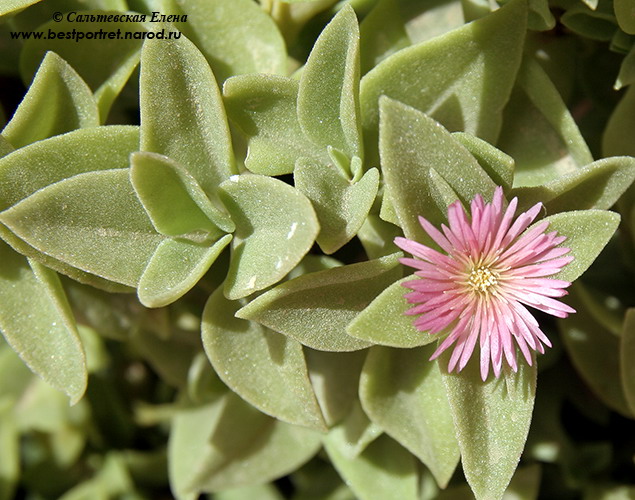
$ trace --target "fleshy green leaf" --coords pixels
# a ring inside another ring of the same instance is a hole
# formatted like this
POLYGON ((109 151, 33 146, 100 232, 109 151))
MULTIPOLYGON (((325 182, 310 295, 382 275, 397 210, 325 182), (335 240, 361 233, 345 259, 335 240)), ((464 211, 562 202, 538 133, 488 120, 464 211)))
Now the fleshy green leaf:
POLYGON ((277 282, 297 265, 310 248, 319 230, 319 225, 311 204, 299 191, 281 181, 267 177, 252 175, 244 175, 231 178, 220 186, 220 195, 236 226, 232 247, 231 263, 225 284, 225 294, 230 299, 242 298, 277 282))
POLYGON ((625 86, 635 83, 635 46, 633 46, 628 53, 624 58, 620 67, 620 69, 614 88, 618 90, 625 86))
POLYGON ((156 232, 136 196, 129 181, 127 169, 117 169, 84 173, 59 182, 39 191, 0 214, 0 221, 20 237, 38 250, 79 269, 128 286, 136 286, 149 260, 164 237, 156 232))
MULTIPOLYGON (((561 245, 571 249, 569 255, 574 256, 574 260, 568 264, 557 274, 551 278, 572 282, 586 271, 614 234, 619 224, 620 216, 613 212, 598 210, 585 210, 560 213, 548 217, 542 220, 549 221, 548 231, 557 231, 559 235, 564 235, 568 239, 561 245)), ((526 231, 531 230, 532 226, 526 231)))
POLYGON ((304 348, 310 379, 327 426, 331 427, 341 421, 353 411, 357 396, 361 371, 367 351, 341 352, 335 353, 304 348))
POLYGON ((368 418, 359 401, 356 400, 352 408, 344 420, 338 425, 329 431, 331 435, 336 435, 331 438, 339 443, 339 452, 348 459, 352 460, 359 456, 366 448, 371 443, 383 433, 382 429, 368 418))
POLYGON ((593 158, 575 122, 558 91, 538 62, 526 57, 519 71, 518 82, 505 112, 505 119, 498 146, 516 160, 514 187, 542 185, 592 162, 593 158))
POLYGON ((626 155, 635 156, 635 142, 633 139, 633 130, 635 130, 635 85, 631 85, 615 108, 606 126, 602 140, 602 144, 603 154, 607 156, 626 155))
POLYGON ((79 128, 95 126, 99 125, 99 111, 90 89, 77 73, 62 59, 54 53, 48 51, 27 93, 10 121, 1 133, 16 149, 43 139, 79 128))
POLYGON ((630 156, 605 158, 592 163, 576 171, 565 174, 541 186, 520 188, 514 192, 521 200, 519 209, 531 206, 540 200, 544 203, 548 213, 555 213, 578 209, 608 209, 613 206, 635 179, 635 159, 630 156))
POLYGON ((200 48, 210 64, 220 83, 230 76, 249 73, 263 73, 286 74, 286 53, 284 41, 273 20, 252 0, 234 0, 230 2, 223 0, 181 0, 177 2, 180 11, 188 16, 186 23, 178 23, 177 27, 200 48))
POLYGON ((493 194, 496 186, 472 155, 443 127, 420 111, 387 98, 381 99, 380 147, 381 162, 389 195, 406 237, 435 246, 434 241, 422 230, 417 217, 423 215, 435 225, 447 219, 447 206, 458 197, 463 203, 468 203, 479 193, 489 200, 493 194))
POLYGON ((402 50, 381 62, 362 79, 360 100, 366 146, 376 143, 379 114, 379 96, 384 95, 403 102, 429 114, 451 131, 462 130, 491 142, 497 138, 502 123, 502 110, 509 97, 520 64, 526 27, 527 7, 525 2, 516 0, 510 2, 495 12, 455 30, 433 39, 402 50), (474 100, 475 94, 481 98, 474 100))
POLYGON ((219 492, 215 493, 214 498, 216 500, 252 500, 256 499, 261 500, 284 500, 284 498, 279 492, 273 484, 262 484, 260 485, 251 485, 219 492))
POLYGON ((355 156, 362 157, 361 130, 359 115, 359 30, 354 10, 350 7, 344 7, 333 19, 324 30, 314 45, 301 75, 297 101, 297 112, 300 125, 305 134, 316 144, 324 148, 331 146, 351 157, 355 156))
POLYGON ((380 345, 404 348, 410 348, 425 345, 438 339, 438 336, 419 331, 413 324, 414 317, 404 314, 411 306, 404 297, 408 290, 401 284, 414 278, 410 275, 390 285, 365 308, 347 327, 347 333, 355 338, 380 345))
POLYGON ((635 414, 635 364, 633 361, 635 358, 635 309, 630 308, 627 312, 621 337, 620 346, 620 358, 621 378, 623 391, 630 410, 631 414, 635 414))
POLYGON ((219 228, 230 233, 236 228, 228 216, 215 208, 194 178, 178 163, 158 154, 141 152, 131 155, 130 177, 133 187, 158 232, 171 236, 177 236, 192 232, 207 232, 212 238, 222 233, 219 228))
MULTIPOLYGON (((76 22, 66 17, 60 22, 50 20, 37 29, 42 32, 69 33, 74 31, 81 34, 100 32, 106 33, 104 37, 85 38, 79 41, 70 37, 50 39, 45 36, 40 39, 31 38, 25 42, 20 59, 20 71, 24 82, 30 82, 46 52, 54 51, 72 66, 86 82, 93 91, 99 108, 102 123, 105 121, 111 106, 139 62, 142 39, 138 36, 125 39, 126 33, 134 34, 145 30, 144 26, 137 22, 76 22), (115 33, 114 38, 109 38, 109 33, 115 33), (77 28, 81 23, 81 31, 77 28)), ((82 14, 109 14, 104 11, 95 10, 93 11, 83 11, 82 14)))
POLYGON ((0 252, 3 265, 0 275, 0 328, 6 340, 34 372, 58 389, 66 393, 74 404, 81 398, 86 388, 87 376, 85 355, 79 337, 74 319, 57 275, 52 271, 34 262, 29 266, 26 260, 0 241, 0 252))
POLYGON ((573 4, 560 18, 561 23, 575 33, 591 39, 602 41, 610 41, 617 29, 615 16, 611 7, 611 2, 597 1, 597 7, 593 9, 581 2, 573 4))
POLYGON ((395 237, 401 235, 401 230, 395 225, 385 222, 377 215, 369 213, 364 223, 358 232, 357 236, 362 244, 366 253, 370 259, 374 259, 386 256, 399 251, 398 247, 393 243, 395 237))
POLYGON ((320 434, 314 431, 284 423, 262 414, 230 392, 209 405, 183 410, 174 418, 168 449, 171 483, 179 498, 196 498, 198 492, 212 492, 252 484, 263 483, 285 475, 297 468, 317 452, 320 446, 320 434))
POLYGON ((370 345, 346 334, 346 325, 384 289, 401 276, 401 270, 397 260, 399 253, 379 259, 335 268, 302 276, 282 284, 263 294, 238 311, 237 317, 254 320, 276 331, 292 337, 311 348, 328 351, 349 351, 361 349, 370 345))
POLYGON ((138 285, 138 293, 139 299, 146 307, 161 307, 176 301, 196 285, 232 239, 232 235, 225 235, 213 243, 209 242, 198 243, 180 239, 167 239, 160 243, 140 278, 138 285))
POLYGON ((594 319, 592 315, 588 313, 578 295, 577 289, 580 285, 576 284, 571 290, 567 301, 577 312, 565 319, 557 320, 564 344, 573 364, 578 372, 595 395, 605 404, 611 408, 628 417, 632 417, 624 392, 620 370, 620 339, 613 334, 594 319))
POLYGON ((145 42, 141 54, 140 97, 141 119, 141 149, 165 155, 177 161, 200 185, 205 193, 211 198, 215 196, 218 185, 236 172, 235 168, 230 135, 221 96, 211 70, 205 59, 196 46, 183 36, 176 40, 149 40, 145 42))
POLYGON ((311 200, 319 221, 321 229, 316 240, 325 254, 331 254, 340 248, 354 237, 362 225, 375 200, 379 183, 379 172, 374 168, 367 171, 361 179, 354 181, 346 179, 334 166, 321 164, 312 160, 300 159, 294 172, 294 185, 311 200))
POLYGON ((503 187, 506 191, 511 189, 513 181, 515 163, 513 158, 486 142, 476 137, 466 133, 456 132, 451 136, 465 147, 469 152, 478 162, 481 167, 491 178, 495 184, 503 187))
POLYGON ((130 153, 139 149, 139 127, 127 126, 107 126, 82 129, 32 144, 7 155, 0 159, 0 210, 4 210, 38 190, 54 183, 84 172, 128 167, 130 153))
POLYGON ((440 487, 445 488, 459 461, 459 451, 451 413, 441 375, 435 364, 427 361, 434 351, 433 346, 414 349, 393 349, 385 347, 373 347, 368 354, 360 382, 360 397, 363 407, 373 422, 377 424, 387 433, 420 459, 431 471, 440 487))
POLYGON ((501 499, 514 473, 524 447, 531 420, 534 403, 536 383, 536 363, 529 367, 522 358, 519 362, 518 372, 504 371, 500 378, 491 378, 485 382, 480 379, 478 356, 474 356, 463 371, 459 373, 448 373, 446 369, 450 354, 447 350, 439 360, 442 375, 453 416, 465 477, 477 499, 501 499))
POLYGON ((219 287, 210 297, 203 313, 202 337, 205 350, 215 370, 228 386, 247 401, 262 411, 276 418, 294 424, 325 430, 325 424, 310 381, 301 345, 296 341, 268 329, 254 322, 238 319, 234 315, 245 301, 228 301, 219 287))
POLYGON ((223 93, 228 115, 240 128, 248 138, 248 154, 244 165, 252 172, 271 176, 291 173, 298 158, 303 157, 326 161, 326 149, 317 147, 305 136, 298 121, 296 107, 298 91, 298 82, 293 79, 280 76, 260 74, 261 75, 242 75, 228 79, 223 86, 223 93))
POLYGON ((342 440, 341 433, 332 432, 324 439, 324 446, 332 463, 359 500, 372 500, 380 498, 398 498, 402 500, 418 500, 416 464, 411 454, 390 438, 386 436, 381 436, 367 447, 361 455, 354 459, 347 458, 346 453, 347 443, 342 440))

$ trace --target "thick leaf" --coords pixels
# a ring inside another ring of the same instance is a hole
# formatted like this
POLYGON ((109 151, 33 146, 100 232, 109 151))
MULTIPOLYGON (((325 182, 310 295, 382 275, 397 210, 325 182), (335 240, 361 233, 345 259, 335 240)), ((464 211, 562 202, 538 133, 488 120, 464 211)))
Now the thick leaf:
POLYGON ((606 126, 602 140, 602 146, 603 154, 607 156, 620 155, 626 155, 635 156, 635 142, 634 138, 635 122, 635 85, 631 85, 626 91, 619 103, 615 108, 606 126))
POLYGON ((462 130, 492 142, 497 138, 502 122, 502 110, 509 97, 520 64, 526 27, 527 7, 525 2, 514 0, 495 12, 444 35, 397 52, 379 64, 362 79, 360 100, 366 146, 377 142, 377 128, 379 121, 379 96, 385 95, 403 102, 429 114, 451 131, 462 130))
POLYGON ((128 286, 136 286, 149 260, 164 237, 156 232, 136 196, 129 181, 127 169, 114 169, 80 174, 42 189, 0 214, 0 221, 20 237, 38 250, 79 269, 128 286))
POLYGON ((366 253, 370 259, 374 259, 387 256, 400 250, 394 244, 394 238, 401 234, 401 230, 393 224, 385 222, 377 215, 370 213, 362 226, 359 230, 357 235, 364 248, 366 253))
POLYGON ((170 483, 178 498, 196 498, 198 492, 212 492, 251 484, 268 482, 294 470, 316 453, 320 446, 320 434, 314 431, 290 425, 262 414, 230 392, 210 405, 181 411, 174 419, 169 444, 170 483))
POLYGON ((202 338, 206 353, 216 372, 229 387, 247 401, 265 413, 289 423, 325 430, 325 424, 310 381, 301 345, 294 340, 272 331, 254 322, 237 319, 234 315, 245 301, 229 301, 223 295, 222 288, 218 288, 210 297, 203 313, 202 338))
MULTIPOLYGON (((26 83, 31 80, 47 51, 54 51, 72 66, 86 82, 93 91, 99 108, 102 123, 105 121, 111 106, 139 62, 140 52, 142 41, 140 37, 125 39, 126 33, 145 32, 144 26, 137 22, 78 22, 65 16, 61 22, 50 20, 37 29, 41 32, 70 33, 74 31, 80 34, 99 32, 105 33, 104 37, 85 38, 80 41, 69 37, 50 39, 45 36, 40 39, 31 38, 25 42, 20 59, 20 71, 23 79, 26 83), (113 38, 109 37, 110 33, 114 33, 113 38), (81 31, 77 26, 81 24, 81 31)), ((108 14, 108 12, 96 10, 82 12, 82 14, 108 14)))
POLYGON ((226 490, 215 493, 214 498, 216 500, 252 500, 256 499, 261 500, 284 500, 284 498, 273 484, 262 484, 260 485, 251 485, 233 489, 226 490))
POLYGON ((434 351, 434 346, 414 349, 393 349, 385 347, 373 347, 368 354, 360 382, 360 398, 364 409, 372 421, 416 456, 429 468, 441 488, 447 485, 459 461, 459 451, 452 417, 441 375, 435 364, 427 361, 434 351))
MULTIPOLYGON (((574 256, 574 260, 568 264, 557 274, 551 278, 572 282, 585 272, 606 245, 615 232, 619 224, 620 217, 617 213, 600 210, 585 210, 560 213, 548 217, 542 220, 549 221, 548 231, 557 231, 559 235, 564 235, 568 239, 560 245, 571 249, 570 255, 574 256)), ((531 230, 535 225, 526 230, 531 230)))
POLYGON ((456 132, 451 135, 469 151, 471 155, 475 157, 481 167, 491 178, 495 184, 503 187, 506 191, 511 189, 513 181, 515 163, 513 158, 486 142, 476 137, 466 133, 456 132))
POLYGON ((459 373, 448 373, 446 369, 450 355, 447 350, 438 361, 453 416, 465 477, 477 499, 501 499, 514 473, 524 447, 531 420, 534 402, 536 385, 536 361, 530 368, 524 360, 519 360, 518 372, 504 371, 500 378, 491 378, 486 382, 482 381, 479 374, 478 356, 474 356, 463 371, 459 373))
POLYGON ((373 500, 381 498, 398 498, 402 500, 418 500, 416 463, 411 454, 390 438, 386 436, 382 436, 369 445, 360 456, 354 459, 347 458, 346 451, 348 445, 339 432, 331 432, 324 440, 324 446, 332 463, 359 500, 373 500))
POLYGON ((573 32, 584 37, 602 41, 610 41, 617 29, 615 16, 611 7, 612 2, 608 2, 595 0, 588 1, 594 1, 596 8, 591 8, 582 2, 573 4, 560 18, 561 23, 573 32))
POLYGON ((635 0, 614 0, 613 5, 616 18, 619 26, 624 32, 633 35, 635 34, 635 0))
POLYGON ((342 9, 326 27, 314 45, 300 78, 297 106, 298 119, 302 130, 314 143, 323 148, 330 146, 351 157, 355 156, 362 157, 361 130, 359 115, 359 30, 354 10, 350 6, 342 9))
POLYGON ((381 98, 380 146, 381 163, 389 195, 406 237, 434 246, 435 244, 419 225, 418 216, 423 215, 434 224, 447 220, 447 206, 458 197, 466 205, 479 193, 489 200, 494 192, 496 185, 465 147, 455 140, 447 130, 420 111, 387 98, 381 98), (454 191, 448 194, 447 185, 454 191))
POLYGON ((635 83, 635 45, 630 50, 628 54, 623 59, 617 79, 614 86, 615 89, 618 90, 625 86, 635 83))
POLYGON ((273 20, 252 0, 234 0, 230 2, 223 0, 178 0, 179 11, 188 16, 186 23, 178 23, 177 27, 200 48, 210 64, 219 82, 224 82, 229 76, 250 73, 263 73, 286 74, 286 53, 284 41, 273 20))
POLYGON ((574 171, 594 160, 575 122, 558 91, 538 62, 526 57, 521 67, 517 84, 505 112, 504 126, 497 146, 514 158, 516 162, 514 186, 539 186, 574 171))
POLYGON ((366 353, 366 351, 357 351, 345 353, 341 352, 334 353, 304 348, 310 379, 327 426, 331 427, 338 423, 351 414, 357 401, 359 380, 366 353))
POLYGON ((438 339, 438 335, 433 335, 420 331, 413 325, 414 317, 406 315, 405 312, 412 307, 403 296, 409 291, 401 285, 407 281, 412 280, 414 276, 410 275, 389 286, 366 307, 348 326, 346 331, 350 335, 361 340, 381 345, 404 348, 416 347, 428 344, 438 339))
POLYGON ((350 411, 344 420, 338 425, 330 430, 330 434, 334 436, 331 438, 339 443, 339 452, 346 458, 351 460, 356 458, 365 450, 367 446, 381 435, 383 431, 380 427, 369 419, 358 400, 356 400, 350 411))
POLYGON ((578 209, 600 209, 605 210, 612 207, 635 179, 635 158, 623 156, 603 159, 592 163, 576 171, 565 174, 543 185, 516 189, 513 193, 521 198, 519 209, 527 208, 542 200, 548 213, 555 213, 578 209))
POLYGON ((254 320, 276 331, 292 337, 311 348, 327 351, 351 351, 366 348, 369 344, 347 335, 345 330, 348 323, 384 289, 401 276, 401 270, 397 260, 399 253, 372 261, 364 262, 304 275, 280 285, 260 296, 238 311, 237 317, 254 320))
POLYGON ((232 239, 232 235, 225 235, 214 242, 206 242, 198 243, 181 239, 167 239, 160 243, 140 278, 138 285, 138 292, 139 300, 147 307, 162 307, 176 301, 196 285, 232 239))
POLYGON ((183 37, 176 40, 164 40, 156 39, 145 41, 141 55, 140 96, 141 120, 141 149, 165 155, 175 160, 192 175, 210 198, 215 196, 218 185, 236 172, 235 168, 230 135, 220 93, 210 67, 195 45, 183 37))
POLYGON ((620 363, 622 386, 626 400, 628 404, 631 414, 635 414, 635 362, 632 360, 635 360, 635 309, 629 309, 626 316, 620 342, 620 363))
POLYGON ((228 216, 216 209, 194 178, 177 162, 158 154, 141 152, 131 155, 130 178, 136 193, 157 230, 162 233, 171 236, 177 236, 192 232, 208 233, 213 238, 225 232, 231 232, 236 228, 228 216))
POLYGON ((588 386, 599 399, 610 408, 628 417, 632 417, 622 384, 622 378, 620 370, 620 339, 596 321, 592 315, 588 313, 579 297, 577 289, 580 285, 575 285, 571 290, 567 302, 576 309, 577 313, 558 321, 558 326, 562 336, 563 342, 574 366, 588 386))
POLYGON ((281 181, 263 176, 244 175, 233 177, 220 186, 220 195, 236 226, 232 247, 231 263, 225 284, 225 294, 230 299, 242 298, 277 282, 296 266, 310 248, 319 230, 319 225, 313 209, 308 199, 297 190, 281 181))
POLYGON ((38 190, 54 183, 84 172, 128 167, 130 153, 139 149, 139 127, 125 126, 107 126, 82 129, 32 144, 7 155, 0 159, 0 210, 4 210, 38 190))
POLYGON ((294 185, 310 199, 316 212, 321 229, 316 240, 325 254, 331 254, 340 248, 355 236, 364 222, 375 200, 379 184, 379 172, 374 168, 365 173, 361 179, 355 181, 346 179, 336 167, 305 159, 299 159, 294 174, 294 185))
POLYGON ((95 126, 99 125, 99 112, 90 89, 77 73, 62 59, 53 52, 48 52, 43 61, 27 93, 10 121, 1 133, 16 149, 40 140, 79 128, 95 126))
POLYGON ((34 262, 29 266, 26 260, 0 241, 0 252, 3 265, 0 275, 0 328, 6 340, 31 369, 56 388, 66 393, 74 404, 81 398, 86 388, 87 376, 85 355, 79 337, 74 319, 57 275, 52 271, 34 262))
POLYGON ((228 115, 240 128, 248 138, 248 153, 244 165, 252 172, 271 176, 292 173, 297 159, 303 157, 326 161, 326 148, 319 148, 308 139, 300 127, 297 115, 296 106, 298 91, 298 82, 294 79, 278 76, 261 74, 259 75, 244 75, 231 78, 226 81, 223 87, 224 100, 228 115))
POLYGON ((0 16, 22 9, 31 5, 37 3, 42 0, 6 0, 0 8, 0 16))

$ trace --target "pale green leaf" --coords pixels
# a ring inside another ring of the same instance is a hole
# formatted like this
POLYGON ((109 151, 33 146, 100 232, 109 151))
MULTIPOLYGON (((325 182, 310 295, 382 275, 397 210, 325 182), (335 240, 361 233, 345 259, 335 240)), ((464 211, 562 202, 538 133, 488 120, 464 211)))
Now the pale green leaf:
POLYGON ((225 0, 178 0, 179 13, 187 15, 187 22, 177 23, 177 27, 198 46, 209 62, 219 82, 224 82, 229 76, 250 73, 263 73, 286 74, 287 58, 284 41, 273 20, 253 0, 233 0, 229 3, 225 0))
MULTIPOLYGON (((72 18, 65 16, 61 23, 51 20, 38 27, 38 31, 46 33, 50 30, 56 33, 69 33, 74 31, 81 34, 103 32, 105 37, 85 38, 79 41, 70 37, 50 39, 45 36, 40 39, 31 38, 25 42, 20 57, 20 71, 25 83, 31 80, 46 52, 53 51, 69 63, 92 89, 99 107, 101 122, 105 122, 111 106, 139 62, 142 40, 140 36, 134 37, 135 33, 145 31, 144 25, 137 22, 84 22, 78 23, 72 18), (131 33, 130 38, 125 38, 127 33, 131 33), (108 37, 110 33, 114 33, 113 38, 108 37), (81 23, 81 31, 77 28, 81 23)), ((83 11, 82 14, 108 14, 104 10, 83 11)))
POLYGON ((359 500, 370 500, 396 498, 403 500, 418 500, 417 490, 418 484, 415 460, 411 454, 390 438, 386 436, 381 436, 368 446, 361 455, 354 459, 347 458, 346 451, 347 443, 342 440, 341 433, 331 432, 324 440, 324 446, 332 463, 344 480, 353 491, 359 500))
POLYGON ((371 443, 381 435, 383 431, 381 427, 369 419, 359 401, 355 400, 351 410, 343 421, 329 431, 333 439, 339 443, 339 452, 347 459, 352 460, 359 456, 367 447, 371 443))
POLYGON ((160 243, 140 278, 138 285, 138 292, 139 300, 147 307, 162 307, 177 300, 194 287, 208 270, 226 246, 231 242, 232 235, 221 236, 216 242, 206 241, 199 243, 181 239, 167 239, 160 243))
POLYGON ((408 291, 402 284, 416 278, 410 275, 390 285, 365 308, 347 327, 347 333, 355 338, 380 345, 404 348, 418 347, 433 342, 438 339, 438 335, 432 335, 426 332, 419 331, 413 324, 415 317, 406 315, 406 311, 412 307, 406 300, 404 296, 408 291))
POLYGON ((385 222, 377 215, 370 213, 359 230, 357 235, 366 253, 370 259, 376 259, 399 251, 398 247, 393 243, 394 239, 401 234, 401 230, 395 225, 385 222))
POLYGON ((174 419, 168 449, 171 483, 179 498, 193 498, 197 492, 213 492, 247 485, 267 482, 287 474, 301 465, 314 455, 320 447, 321 437, 317 432, 278 421, 259 412, 231 392, 207 406, 182 410, 174 419))
POLYGON ((577 312, 564 319, 558 319, 558 325, 562 339, 571 360, 576 369, 588 386, 601 401, 610 408, 628 417, 632 417, 622 383, 622 378, 620 370, 620 339, 614 335, 600 324, 588 312, 579 298, 577 290, 580 285, 576 284, 570 290, 570 294, 567 301, 577 312))
POLYGON ((0 158, 1 158, 7 155, 15 150, 15 149, 0 133, 0 158))
POLYGON ((548 213, 555 213, 578 209, 599 209, 604 210, 612 207, 635 179, 635 159, 631 157, 613 157, 599 160, 577 170, 563 175, 550 181, 543 185, 516 189, 513 193, 520 198, 519 209, 528 208, 539 201, 544 203, 548 213))
POLYGON ((310 378, 319 404, 327 426, 331 427, 341 421, 352 412, 357 399, 360 375, 366 354, 363 350, 351 352, 333 352, 319 351, 304 347, 304 351, 310 378))
POLYGON ((279 332, 292 337, 311 348, 327 351, 351 351, 361 349, 371 344, 351 337, 345 331, 347 325, 383 290, 402 275, 397 259, 400 254, 394 254, 380 259, 335 268, 301 276, 278 286, 260 296, 238 311, 237 316, 246 319, 251 319, 279 332))
POLYGON ((236 228, 230 218, 215 207, 196 181, 180 164, 166 157, 154 153, 140 152, 131 154, 131 162, 130 177, 133 187, 158 232, 171 236, 177 236, 192 232, 208 233, 212 238, 222 234, 221 229, 226 232, 231 232, 236 228))
POLYGON ((514 0, 495 12, 436 38, 399 51, 380 63, 362 79, 360 100, 366 147, 377 142, 377 129, 379 121, 379 96, 384 95, 399 100, 429 114, 451 131, 462 130, 492 142, 497 138, 502 122, 502 110, 509 97, 520 64, 526 27, 527 7, 525 2, 514 0), (474 99, 475 94, 481 98, 474 99))
POLYGON ((250 485, 233 489, 226 490, 215 493, 214 498, 216 500, 284 500, 284 498, 276 488, 274 484, 268 483, 269 484, 254 485, 250 485))
POLYGON ((595 0, 596 8, 593 9, 581 2, 573 4, 560 18, 561 23, 574 33, 592 39, 602 41, 610 41, 618 27, 612 7, 612 2, 599 1, 595 0))
POLYGON ((218 288, 210 297, 203 313, 202 338, 206 353, 219 377, 233 390, 247 401, 265 413, 279 419, 294 424, 324 430, 326 427, 309 378, 306 364, 301 345, 296 341, 268 329, 254 322, 239 319, 233 316, 245 301, 229 301, 223 295, 222 288, 218 288))
POLYGON ((456 132, 452 134, 453 138, 463 145, 478 162, 484 171, 489 175, 496 185, 502 186, 507 191, 511 189, 513 181, 515 164, 514 159, 485 141, 466 133, 456 132))
POLYGON ((231 261, 225 285, 225 294, 230 299, 242 298, 277 282, 296 266, 311 247, 319 230, 319 225, 313 209, 308 199, 297 190, 281 181, 269 177, 252 175, 234 176, 220 186, 220 195, 236 226, 232 247, 231 261))
POLYGON ((517 374, 506 368, 500 378, 490 377, 486 382, 482 382, 479 372, 478 356, 474 356, 463 371, 459 373, 448 373, 446 368, 450 354, 447 350, 438 360, 454 420, 464 473, 468 483, 477 499, 501 499, 514 473, 524 447, 531 420, 534 403, 536 384, 536 363, 530 366, 520 358, 517 374))
POLYGON ((375 200, 379 184, 379 172, 374 168, 366 172, 362 178, 355 182, 347 179, 332 165, 324 165, 316 161, 301 159, 297 162, 294 174, 294 185, 310 199, 316 212, 321 229, 316 240, 324 253, 331 254, 340 248, 355 236, 364 222, 375 200))
POLYGON ((164 40, 156 39, 145 41, 141 55, 140 94, 141 124, 141 150, 163 154, 175 160, 195 179, 210 198, 215 197, 218 185, 236 172, 229 129, 218 86, 207 62, 195 45, 183 36, 176 40, 164 40))
POLYGON ((384 347, 373 347, 368 354, 360 382, 360 398, 364 409, 372 420, 391 436, 421 460, 430 469, 441 489, 447 485, 459 461, 459 450, 455 434, 454 425, 441 375, 435 364, 428 360, 434 351, 434 346, 413 349, 395 349, 384 347))
POLYGON ((631 413, 635 415, 635 320, 635 309, 629 309, 626 315, 620 342, 620 362, 621 378, 623 391, 631 413))
POLYGON ((53 52, 48 52, 45 57, 32 82, 27 93, 10 121, 1 133, 16 149, 40 140, 79 128, 95 126, 99 125, 99 112, 91 91, 87 85, 71 66, 53 52))
POLYGON ((447 219, 447 207, 455 198, 449 200, 446 183, 463 203, 469 204, 477 193, 490 200, 496 185, 465 147, 455 140, 449 132, 438 123, 420 111, 388 98, 381 98, 380 149, 382 168, 390 197, 406 237, 432 245, 436 245, 418 223, 418 216, 423 216, 435 225, 447 219), (438 179, 430 171, 436 172, 438 179))
POLYGON ((15 252, 1 241, 0 248, 3 265, 0 277, 0 328, 6 340, 31 369, 56 388, 66 393, 70 398, 72 403, 76 403, 82 396, 86 388, 87 376, 85 355, 79 337, 74 319, 57 275, 52 271, 34 262, 29 265, 26 259, 15 252))
POLYGON ((138 200, 130 183, 126 168, 84 173, 59 182, 37 192, 0 214, 0 221, 34 248, 72 266, 112 281, 135 287, 149 260, 164 237, 156 232, 138 200))
MULTIPOLYGON (((619 224, 620 217, 617 213, 600 210, 584 210, 555 214, 542 220, 549 221, 548 231, 557 231, 559 235, 567 236, 567 240, 560 245, 572 249, 568 255, 572 255, 574 259, 552 278, 573 282, 590 266, 614 234, 619 224)), ((531 226, 528 231, 535 226, 531 226)))
POLYGON ((341 151, 350 157, 357 156, 362 158, 361 129, 359 114, 359 30, 354 10, 350 6, 342 9, 326 27, 314 45, 300 78, 297 102, 297 112, 300 125, 305 134, 316 144, 323 148, 330 146, 341 151))
POLYGON ((602 138, 602 148, 604 156, 609 156, 626 155, 635 156, 635 85, 631 85, 626 91, 622 98, 614 110, 609 119, 602 138))
POLYGON ((130 154, 139 149, 139 128, 131 126, 107 126, 82 129, 32 144, 7 155, 0 159, 0 210, 4 210, 38 190, 54 183, 84 172, 128 167, 130 154))
POLYGON ((279 175, 293 172, 296 160, 302 157, 326 161, 326 149, 317 147, 304 134, 298 121, 296 107, 298 91, 298 83, 295 79, 272 75, 260 74, 258 75, 242 75, 228 79, 223 86, 224 100, 228 115, 248 138, 248 153, 244 165, 254 173, 270 175, 279 175))
POLYGON ((535 186, 544 184, 572 172, 593 161, 590 151, 560 94, 538 62, 527 57, 520 68, 518 82, 505 112, 504 126, 497 146, 516 160, 514 186, 535 186))

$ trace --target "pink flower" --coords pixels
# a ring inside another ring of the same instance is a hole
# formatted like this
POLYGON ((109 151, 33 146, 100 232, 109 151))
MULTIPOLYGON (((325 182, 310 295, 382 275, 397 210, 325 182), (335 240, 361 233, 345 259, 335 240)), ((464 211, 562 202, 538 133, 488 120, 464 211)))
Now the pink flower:
POLYGON ((455 343, 447 370, 461 370, 466 366, 478 339, 480 347, 480 370, 483 381, 488 377, 490 362, 497 378, 501 372, 503 357, 513 370, 517 371, 516 344, 530 366, 532 362, 530 348, 543 354, 544 346, 552 346, 526 305, 564 319, 576 310, 553 298, 565 296, 569 282, 549 278, 574 259, 565 255, 570 249, 558 247, 566 238, 553 232, 545 233, 549 223, 545 220, 521 235, 540 212, 542 204, 537 204, 514 220, 518 199, 514 198, 504 210, 502 188, 497 187, 492 203, 486 203, 478 194, 471 203, 471 215, 469 219, 460 201, 453 203, 448 210, 449 228, 442 224, 440 231, 421 216, 419 220, 423 228, 445 253, 440 252, 415 241, 399 237, 394 240, 398 246, 417 258, 401 258, 402 263, 416 269, 417 278, 402 284, 413 291, 405 295, 409 303, 418 304, 405 314, 420 315, 414 322, 418 330, 436 334, 447 328, 452 330, 432 356, 431 361, 455 343))

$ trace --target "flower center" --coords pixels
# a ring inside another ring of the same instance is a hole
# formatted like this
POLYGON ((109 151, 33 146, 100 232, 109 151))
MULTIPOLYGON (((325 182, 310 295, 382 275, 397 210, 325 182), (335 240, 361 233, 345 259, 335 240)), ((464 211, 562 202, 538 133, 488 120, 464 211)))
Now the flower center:
POLYGON ((487 292, 489 288, 497 284, 498 283, 499 275, 496 271, 492 271, 487 267, 477 267, 472 270, 469 276, 468 284, 474 291, 487 292))

